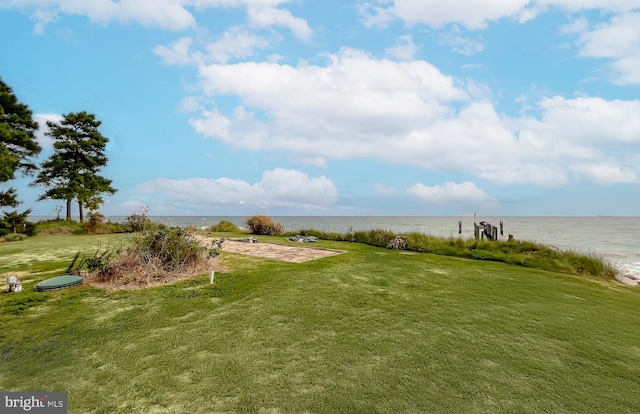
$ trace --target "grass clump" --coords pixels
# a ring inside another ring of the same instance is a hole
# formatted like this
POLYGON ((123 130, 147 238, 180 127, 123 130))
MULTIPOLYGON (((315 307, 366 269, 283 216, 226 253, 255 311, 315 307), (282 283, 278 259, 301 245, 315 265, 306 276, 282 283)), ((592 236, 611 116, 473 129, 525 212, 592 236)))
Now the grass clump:
POLYGON ((43 235, 76 235, 87 234, 82 223, 72 220, 63 220, 53 219, 49 220, 40 221, 36 223, 36 229, 38 234, 43 235))
POLYGON ((73 235, 111 234, 124 232, 125 229, 122 224, 109 221, 105 222, 102 214, 98 212, 89 212, 87 222, 80 222, 73 220, 67 220, 55 219, 39 221, 35 225, 35 232, 40 235, 60 236, 73 235))
POLYGON ((284 228, 282 224, 274 221, 268 216, 264 215, 255 215, 248 218, 245 223, 249 229, 252 234, 263 235, 272 235, 270 236, 280 235, 284 233, 284 228))
POLYGON ((21 233, 8 233, 2 237, 4 241, 8 242, 12 242, 21 241, 29 237, 25 234, 21 233))
POLYGON ((285 233, 286 237, 299 235, 306 236, 314 236, 320 239, 326 240, 339 241, 355 241, 354 236, 352 232, 343 233, 335 232, 329 232, 321 231, 313 229, 303 229, 299 230, 285 233))
POLYGON ((223 220, 218 223, 209 227, 208 231, 213 232, 239 232, 240 230, 236 225, 228 221, 223 220))

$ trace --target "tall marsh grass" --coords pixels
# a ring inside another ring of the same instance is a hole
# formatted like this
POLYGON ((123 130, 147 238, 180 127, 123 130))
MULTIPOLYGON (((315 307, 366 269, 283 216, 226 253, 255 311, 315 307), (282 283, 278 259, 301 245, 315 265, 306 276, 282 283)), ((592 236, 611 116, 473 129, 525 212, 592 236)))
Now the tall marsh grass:
MULTIPOLYGON (((554 247, 523 240, 497 241, 468 239, 449 237, 437 237, 415 232, 401 235, 406 239, 406 250, 479 260, 502 262, 515 265, 571 274, 596 276, 610 279, 615 278, 618 269, 600 256, 594 253, 581 253, 573 251, 564 251, 554 247)), ((380 247, 387 247, 388 243, 396 237, 395 233, 381 229, 342 233, 326 232, 306 229, 295 232, 295 234, 312 235, 324 240, 345 241, 353 241, 380 247)))

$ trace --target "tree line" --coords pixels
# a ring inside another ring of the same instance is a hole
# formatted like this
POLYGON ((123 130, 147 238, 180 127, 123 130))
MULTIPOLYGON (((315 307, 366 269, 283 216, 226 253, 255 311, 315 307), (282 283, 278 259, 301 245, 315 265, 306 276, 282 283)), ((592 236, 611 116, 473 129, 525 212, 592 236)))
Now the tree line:
MULTIPOLYGON (((60 122, 47 121, 47 136, 53 140, 53 153, 38 166, 34 160, 43 150, 34 136, 39 127, 38 123, 34 121, 32 112, 27 105, 19 102, 12 89, 0 78, 0 186, 16 178, 18 174, 36 177, 30 186, 42 186, 45 190, 38 200, 60 200, 66 202, 66 219, 71 221, 71 212, 73 201, 77 202, 80 222, 84 220, 84 209, 97 210, 104 201, 104 196, 114 194, 117 190, 111 186, 112 181, 99 174, 108 161, 104 151, 109 140, 100 133, 99 129, 101 122, 92 113, 80 112, 65 114, 60 122)), ((15 229, 16 222, 24 222, 32 210, 18 212, 17 207, 20 203, 16 189, 12 187, 6 188, 0 187, 0 210, 4 214, 0 221, 0 229, 15 229), (14 211, 6 211, 10 207, 14 211)))

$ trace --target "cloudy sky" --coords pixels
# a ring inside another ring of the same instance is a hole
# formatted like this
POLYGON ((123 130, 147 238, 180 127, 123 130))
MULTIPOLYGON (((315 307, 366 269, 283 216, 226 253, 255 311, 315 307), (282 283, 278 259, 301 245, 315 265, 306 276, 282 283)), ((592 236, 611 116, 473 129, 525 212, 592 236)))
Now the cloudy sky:
MULTIPOLYGON (((221 0, 0 0, 0 76, 32 110, 42 125, 68 112, 89 111, 102 121, 101 131, 108 139, 109 165, 103 172, 120 191, 103 205, 102 212, 109 215, 129 214, 140 206, 148 206, 152 215, 452 215, 479 213, 485 215, 640 215, 640 0, 221 0)), ((34 202, 43 189, 27 188, 29 178, 16 181, 24 207, 34 207, 34 214, 53 215, 58 202, 34 202)), ((51 144, 40 131, 44 159, 51 153, 51 144)))

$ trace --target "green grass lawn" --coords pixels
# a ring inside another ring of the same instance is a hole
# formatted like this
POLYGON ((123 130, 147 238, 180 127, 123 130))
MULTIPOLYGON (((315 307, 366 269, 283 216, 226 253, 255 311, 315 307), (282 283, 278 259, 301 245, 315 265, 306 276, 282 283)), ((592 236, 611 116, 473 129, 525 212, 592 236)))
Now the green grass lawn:
MULTIPOLYGON (((70 413, 411 413, 438 412, 537 413, 640 413, 640 291, 600 279, 565 275, 503 264, 389 250, 356 243, 324 241, 315 245, 348 251, 344 254, 301 264, 294 264, 223 253, 220 259, 229 271, 217 274, 214 286, 207 275, 173 285, 137 291, 107 292, 85 286, 45 293, 34 293, 32 284, 47 277, 47 273, 31 276, 22 293, 0 294, 0 389, 6 391, 69 391, 70 413)), ((45 271, 64 266, 79 248, 92 252, 100 244, 122 242, 124 236, 36 237, 23 242, 0 244, 0 271, 45 271)), ((284 241, 282 237, 262 240, 284 241)))

